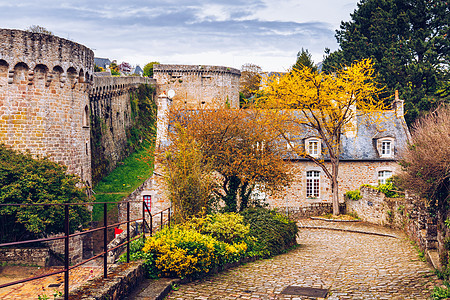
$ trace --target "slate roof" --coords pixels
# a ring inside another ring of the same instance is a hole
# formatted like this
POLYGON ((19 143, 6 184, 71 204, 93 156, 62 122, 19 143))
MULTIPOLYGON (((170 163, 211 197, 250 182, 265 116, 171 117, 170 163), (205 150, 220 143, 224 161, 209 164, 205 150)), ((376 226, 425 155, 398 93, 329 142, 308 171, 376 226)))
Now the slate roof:
POLYGON ((143 75, 143 71, 141 67, 138 65, 137 65, 132 72, 134 74, 143 75))
POLYGON ((107 58, 102 58, 94 57, 94 63, 99 67, 103 67, 101 68, 105 69, 107 65, 111 65, 111 61, 107 58))
MULTIPOLYGON (((343 134, 341 137, 341 151, 340 160, 362 160, 387 161, 400 159, 401 149, 405 148, 410 138, 410 134, 405 121, 403 117, 397 118, 395 110, 388 110, 383 112, 378 116, 372 116, 364 115, 356 117, 357 131, 354 137, 343 134), (389 137, 394 139, 394 156, 390 158, 381 158, 378 153, 376 145, 377 139, 389 137)), ((305 127, 300 136, 295 136, 299 139, 300 145, 304 145, 304 140, 310 137, 318 137, 318 134, 312 129, 305 127)), ((291 153, 286 158, 293 160, 308 160, 291 153)), ((330 158, 326 154, 323 158, 326 160, 330 158)), ((322 150, 326 146, 322 144, 322 150)))

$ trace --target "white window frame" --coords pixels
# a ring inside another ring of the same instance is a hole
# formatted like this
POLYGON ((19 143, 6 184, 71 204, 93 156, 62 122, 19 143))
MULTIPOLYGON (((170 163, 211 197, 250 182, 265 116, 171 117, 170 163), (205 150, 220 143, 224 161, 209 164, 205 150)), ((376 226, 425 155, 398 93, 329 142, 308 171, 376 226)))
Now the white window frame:
POLYGON ((264 192, 264 188, 263 184, 259 183, 256 183, 251 193, 250 198, 253 200, 259 201, 263 201, 266 200, 267 196, 265 190, 264 192))
POLYGON ((384 139, 379 139, 377 145, 378 143, 378 148, 379 156, 382 158, 392 158, 394 155, 394 139, 392 138, 382 138, 384 139))
POLYGON ((321 154, 322 149, 321 148, 321 141, 319 138, 313 137, 314 138, 309 138, 305 140, 305 152, 309 155, 315 158, 319 157, 321 154), (316 145, 316 147, 312 146, 315 145, 316 145))
POLYGON ((377 175, 378 185, 380 185, 385 184, 387 179, 391 177, 392 177, 393 173, 391 170, 379 170, 377 175))
POLYGON ((311 199, 312 198, 319 198, 320 196, 320 173, 322 172, 315 170, 311 170, 306 172, 306 197, 311 199))

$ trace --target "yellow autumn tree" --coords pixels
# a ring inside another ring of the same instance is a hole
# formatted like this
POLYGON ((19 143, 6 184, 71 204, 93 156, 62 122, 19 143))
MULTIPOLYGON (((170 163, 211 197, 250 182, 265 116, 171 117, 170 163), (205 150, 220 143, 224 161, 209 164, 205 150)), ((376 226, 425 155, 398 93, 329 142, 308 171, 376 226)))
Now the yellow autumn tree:
POLYGON ((263 109, 264 113, 270 115, 271 125, 287 143, 292 151, 299 156, 309 159, 319 165, 331 183, 332 192, 333 214, 339 215, 338 177, 341 148, 341 138, 345 131, 356 131, 355 116, 365 114, 374 114, 385 108, 383 100, 378 97, 380 90, 377 84, 372 61, 368 58, 343 68, 338 72, 331 74, 320 73, 308 67, 293 69, 284 76, 268 78, 264 84, 263 90, 264 96, 258 99, 258 106, 263 109), (322 147, 313 144, 314 149, 309 149, 297 142, 299 138, 306 131, 321 140, 322 147), (322 150, 318 155, 311 154, 318 149, 322 150))

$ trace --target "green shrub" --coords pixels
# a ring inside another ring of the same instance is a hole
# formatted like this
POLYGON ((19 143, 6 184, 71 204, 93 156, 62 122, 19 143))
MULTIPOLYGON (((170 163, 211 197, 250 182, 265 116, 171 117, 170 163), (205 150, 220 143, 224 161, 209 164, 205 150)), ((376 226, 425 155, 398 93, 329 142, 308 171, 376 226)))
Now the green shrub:
POLYGON ((251 208, 242 212, 246 224, 250 225, 250 235, 256 238, 256 244, 248 246, 255 247, 250 249, 252 251, 256 251, 264 254, 264 256, 271 256, 282 253, 289 249, 291 247, 297 244, 296 241, 296 237, 298 232, 298 228, 295 222, 290 220, 284 216, 275 212, 275 211, 262 208, 251 208))
MULTIPOLYGON (((60 165, 45 158, 34 159, 30 153, 24 153, 14 150, 0 143, 0 204, 46 204, 79 203, 87 202, 88 198, 84 190, 80 188, 81 182, 77 176, 66 173, 67 167, 60 165)), ((48 234, 64 232, 64 205, 43 206, 6 206, 0 207, 0 232, 0 242, 12 242, 22 239, 31 239, 48 234)), ((69 208, 70 228, 71 233, 78 229, 90 219, 90 214, 86 205, 74 205, 69 208)))
MULTIPOLYGON (((131 260, 140 259, 145 259, 146 271, 149 277, 153 278, 157 276, 196 277, 204 275, 214 268, 228 263, 241 261, 244 257, 267 257, 284 252, 289 248, 296 244, 296 237, 298 230, 296 223, 288 219, 282 215, 266 209, 248 209, 242 215, 235 213, 226 213, 192 218, 184 224, 166 228, 146 240, 145 245, 141 240, 133 241, 130 256, 131 260)), ((120 260, 125 262, 125 255, 120 260)))
POLYGON ((364 184, 360 186, 363 187, 368 187, 379 191, 384 193, 387 197, 391 198, 395 198, 402 197, 402 195, 396 192, 400 190, 398 186, 398 177, 394 176, 391 176, 393 177, 387 179, 385 184, 377 185, 379 186, 373 186, 368 184, 364 184))
POLYGON ((348 191, 345 193, 345 197, 346 197, 351 200, 356 201, 362 198, 360 191, 361 190, 357 190, 353 191, 348 191))
POLYGON ((385 184, 382 184, 377 187, 377 190, 384 193, 387 197, 392 198, 397 198, 401 196, 394 190, 398 189, 394 184, 392 178, 388 178, 385 184))

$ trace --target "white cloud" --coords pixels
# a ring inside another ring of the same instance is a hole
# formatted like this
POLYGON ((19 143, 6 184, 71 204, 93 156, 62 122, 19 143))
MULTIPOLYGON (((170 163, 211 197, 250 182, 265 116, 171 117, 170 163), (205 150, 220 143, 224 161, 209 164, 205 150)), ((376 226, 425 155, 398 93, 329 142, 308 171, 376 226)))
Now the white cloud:
POLYGON ((24 29, 32 25, 44 26, 61 37, 68 38, 94 49, 96 56, 105 57, 142 65, 155 60, 165 63, 222 65, 239 68, 243 63, 254 63, 260 65, 265 71, 284 71, 294 63, 296 54, 302 47, 308 49, 316 62, 321 60, 325 46, 335 50, 337 46, 334 36, 334 30, 338 28, 340 21, 349 19, 349 13, 354 10, 357 1, 343 0, 217 0, 213 2, 206 0, 169 0, 163 1, 149 0, 111 0, 107 1, 91 0, 70 1, 66 0, 22 0, 17 2, 0 0, 0 27, 24 29))

